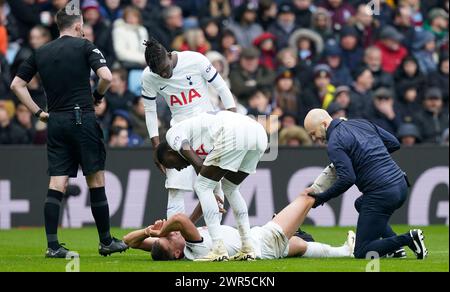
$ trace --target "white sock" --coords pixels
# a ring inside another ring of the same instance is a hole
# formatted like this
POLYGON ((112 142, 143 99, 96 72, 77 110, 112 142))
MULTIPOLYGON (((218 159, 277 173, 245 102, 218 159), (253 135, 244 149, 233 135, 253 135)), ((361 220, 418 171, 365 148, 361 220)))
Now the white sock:
POLYGON ((174 215, 180 213, 185 213, 184 198, 185 192, 187 191, 176 189, 169 189, 168 192, 167 216, 167 220, 168 219, 174 215))
MULTIPOLYGON (((222 189, 222 186, 221 181, 219 181, 214 190, 214 195, 219 196, 222 200, 224 203, 224 193, 222 189)), ((223 215, 224 214, 220 213, 220 222, 222 222, 223 215)), ((223 209, 223 206, 222 207, 223 209)))
POLYGON ((339 247, 333 247, 329 245, 316 242, 307 242, 307 249, 303 257, 308 258, 321 258, 344 257, 349 257, 350 255, 350 249, 345 243, 343 246, 339 247))
POLYGON ((226 179, 224 178, 222 181, 222 186, 224 194, 228 201, 233 211, 238 228, 241 238, 243 246, 251 246, 250 239, 250 228, 247 205, 240 192, 239 191, 239 186, 234 184, 226 179))
POLYGON ((202 209, 205 222, 208 228, 209 233, 214 244, 221 240, 220 227, 220 215, 218 205, 213 193, 214 188, 219 183, 204 177, 199 174, 196 180, 194 187, 196 193, 200 201, 202 209))

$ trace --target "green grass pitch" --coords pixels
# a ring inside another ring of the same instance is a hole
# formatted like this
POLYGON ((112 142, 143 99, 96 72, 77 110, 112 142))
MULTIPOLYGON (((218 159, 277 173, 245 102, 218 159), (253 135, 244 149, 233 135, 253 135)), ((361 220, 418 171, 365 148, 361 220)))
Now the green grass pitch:
MULTIPOLYGON (((359 260, 347 258, 331 259, 314 259, 294 258, 278 260, 247 262, 197 263, 188 261, 166 262, 153 262, 149 254, 141 251, 129 250, 125 253, 113 255, 105 258, 98 255, 97 250, 97 236, 95 228, 90 227, 79 229, 61 229, 59 235, 60 241, 66 243, 71 250, 79 252, 80 256, 80 271, 136 271, 159 272, 165 271, 186 272, 204 271, 219 272, 225 271, 234 272, 247 272, 270 271, 282 272, 301 271, 365 271, 369 260, 359 260)), ((16 229, 5 231, 0 231, 0 271, 52 271, 65 272, 68 261, 64 259, 44 259, 45 243, 45 237, 43 228, 31 228, 29 229, 16 229)), ((423 228, 429 253, 428 259, 419 262, 408 249, 408 259, 381 259, 380 264, 380 271, 384 272, 403 271, 449 271, 449 226, 430 226, 423 228)), ((340 246, 345 240, 347 228, 325 228, 306 226, 305 230, 312 234, 317 241, 340 246)), ((117 237, 125 235, 129 230, 114 228, 112 233, 117 237)), ((393 226, 398 233, 407 231, 410 227, 404 226, 393 226)))

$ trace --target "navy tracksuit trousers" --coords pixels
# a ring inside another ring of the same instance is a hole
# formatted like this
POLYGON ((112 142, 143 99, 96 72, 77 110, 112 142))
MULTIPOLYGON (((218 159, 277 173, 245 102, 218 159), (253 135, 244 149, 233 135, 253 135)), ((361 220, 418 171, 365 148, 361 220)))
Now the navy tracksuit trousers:
POLYGON ((356 258, 366 258, 367 253, 372 252, 377 252, 380 258, 386 254, 394 252, 406 245, 411 246, 413 243, 409 233, 397 236, 389 225, 389 220, 394 211, 400 208, 406 200, 408 191, 408 187, 405 178, 383 189, 365 193, 355 201, 355 207, 359 214, 356 233, 356 242, 354 254, 356 258))

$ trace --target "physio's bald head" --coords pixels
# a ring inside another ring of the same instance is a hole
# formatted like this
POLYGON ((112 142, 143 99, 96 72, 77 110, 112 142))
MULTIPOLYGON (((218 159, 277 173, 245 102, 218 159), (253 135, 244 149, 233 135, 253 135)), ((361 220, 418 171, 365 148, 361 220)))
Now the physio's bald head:
POLYGON ((326 130, 331 122, 332 119, 328 112, 322 109, 314 109, 309 112, 305 118, 304 123, 305 128, 308 133, 315 142, 317 140, 322 142, 326 139, 326 130))

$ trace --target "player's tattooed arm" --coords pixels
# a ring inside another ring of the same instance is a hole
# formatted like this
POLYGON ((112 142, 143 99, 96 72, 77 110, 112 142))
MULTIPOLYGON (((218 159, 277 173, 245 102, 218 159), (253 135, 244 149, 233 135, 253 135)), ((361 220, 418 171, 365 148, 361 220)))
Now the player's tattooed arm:
POLYGON ((187 141, 182 144, 180 152, 183 157, 189 162, 189 164, 193 166, 197 174, 201 172, 200 171, 203 165, 203 161, 196 153, 192 148, 188 142, 187 141))

